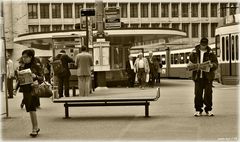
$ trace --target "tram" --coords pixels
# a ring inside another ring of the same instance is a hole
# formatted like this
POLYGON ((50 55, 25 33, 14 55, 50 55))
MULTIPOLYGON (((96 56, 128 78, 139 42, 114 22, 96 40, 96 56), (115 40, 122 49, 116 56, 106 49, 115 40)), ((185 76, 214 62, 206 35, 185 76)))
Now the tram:
MULTIPOLYGON (((162 66, 162 67, 160 70, 160 74, 161 78, 173 78, 190 79, 191 77, 191 72, 187 71, 186 68, 189 62, 189 58, 190 52, 194 49, 192 48, 174 49, 166 48, 165 50, 153 52, 153 55, 158 61, 162 66)), ((132 56, 136 58, 137 56, 136 52, 135 54, 132 54, 132 56)), ((144 53, 144 57, 148 57, 148 53, 144 53)))
MULTIPOLYGON (((161 78, 176 78, 187 79, 191 79, 192 73, 191 71, 187 71, 186 69, 189 62, 189 56, 192 51, 194 47, 190 47, 192 48, 187 48, 173 49, 167 48, 164 50, 153 52, 153 55, 158 61, 162 66, 162 67, 160 70, 160 74, 161 78)), ((216 53, 215 44, 210 44, 209 47, 216 53)), ((219 71, 216 71, 216 73, 215 80, 219 81, 219 71)), ((138 54, 136 53, 132 54, 133 57, 136 58, 138 54)), ((148 53, 144 53, 144 57, 148 57, 148 53)))
POLYGON ((219 65, 220 81, 222 84, 231 85, 239 84, 239 44, 240 28, 240 24, 238 23, 230 23, 223 26, 217 28, 215 33, 216 39, 216 50, 218 57, 219 65))

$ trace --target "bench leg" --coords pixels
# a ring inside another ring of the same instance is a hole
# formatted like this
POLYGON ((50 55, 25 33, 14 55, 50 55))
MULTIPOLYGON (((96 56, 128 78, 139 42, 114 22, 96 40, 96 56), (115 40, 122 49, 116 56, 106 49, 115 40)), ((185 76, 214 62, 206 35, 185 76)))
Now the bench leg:
POLYGON ((70 118, 69 115, 69 108, 67 103, 64 104, 65 110, 65 118, 64 116, 65 119, 70 118))
POLYGON ((149 102, 146 102, 145 107, 145 117, 149 117, 149 104, 150 106, 149 102))

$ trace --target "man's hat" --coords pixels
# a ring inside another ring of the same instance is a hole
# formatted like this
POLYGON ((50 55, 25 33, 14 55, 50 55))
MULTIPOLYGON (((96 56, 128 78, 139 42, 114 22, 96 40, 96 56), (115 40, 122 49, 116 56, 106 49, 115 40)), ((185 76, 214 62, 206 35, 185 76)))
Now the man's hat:
POLYGON ((203 37, 200 42, 201 45, 206 46, 208 45, 208 39, 205 37, 203 37))

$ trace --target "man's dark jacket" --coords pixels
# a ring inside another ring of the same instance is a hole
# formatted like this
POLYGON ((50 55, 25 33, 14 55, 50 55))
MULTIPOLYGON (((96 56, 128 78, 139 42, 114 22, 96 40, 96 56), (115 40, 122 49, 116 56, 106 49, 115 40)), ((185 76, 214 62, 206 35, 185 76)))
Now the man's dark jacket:
MULTIPOLYGON (((218 61, 216 56, 213 52, 211 48, 208 45, 207 47, 207 51, 204 53, 203 58, 203 62, 209 61, 210 60, 213 65, 213 66, 210 70, 210 72, 203 72, 203 78, 205 78, 209 81, 213 81, 215 76, 214 70, 215 71, 218 67, 218 61)), ((190 61, 193 63, 200 63, 200 45, 197 45, 193 50, 190 55, 190 61)), ((199 79, 200 77, 200 70, 197 70, 192 72, 192 79, 195 80, 199 79)))

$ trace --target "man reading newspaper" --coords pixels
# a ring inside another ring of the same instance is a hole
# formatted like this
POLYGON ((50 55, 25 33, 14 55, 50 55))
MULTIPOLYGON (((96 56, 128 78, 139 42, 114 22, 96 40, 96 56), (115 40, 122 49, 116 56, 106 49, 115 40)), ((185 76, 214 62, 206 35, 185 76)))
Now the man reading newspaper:
POLYGON ((188 70, 192 70, 192 78, 195 84, 195 97, 194 101, 195 107, 196 112, 195 112, 194 116, 201 116, 203 111, 203 105, 205 105, 204 111, 205 111, 207 116, 213 116, 212 109, 212 82, 214 79, 214 75, 215 77, 214 71, 217 69, 218 65, 217 57, 216 56, 208 45, 208 39, 206 38, 202 38, 199 45, 196 46, 190 54, 190 63, 187 68, 188 70), (204 93, 204 98, 203 95, 203 91, 204 93))

